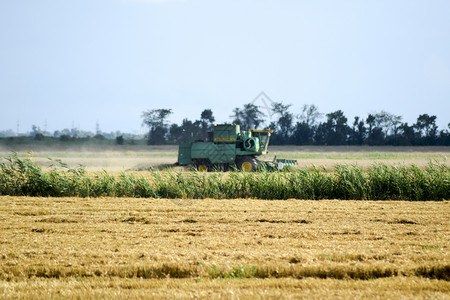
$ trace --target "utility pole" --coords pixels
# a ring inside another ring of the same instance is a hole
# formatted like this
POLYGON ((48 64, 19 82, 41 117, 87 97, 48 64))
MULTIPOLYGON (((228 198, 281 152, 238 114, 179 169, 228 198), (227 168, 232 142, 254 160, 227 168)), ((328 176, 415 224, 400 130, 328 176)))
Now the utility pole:
POLYGON ((97 119, 96 126, 96 135, 100 135, 101 134, 99 122, 97 119))

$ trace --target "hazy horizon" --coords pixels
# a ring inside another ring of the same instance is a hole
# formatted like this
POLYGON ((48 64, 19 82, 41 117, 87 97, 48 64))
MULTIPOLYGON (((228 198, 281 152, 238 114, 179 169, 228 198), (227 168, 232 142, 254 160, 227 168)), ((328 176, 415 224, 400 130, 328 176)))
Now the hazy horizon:
POLYGON ((341 109, 351 125, 354 116, 366 118, 368 114, 383 110, 403 117, 403 121, 412 125, 420 114, 436 115, 439 130, 446 129, 450 119, 450 41, 448 37, 450 26, 450 1, 358 1, 354 0, 284 1, 125 0, 67 1, 46 0, 34 1, 0 1, 0 130, 17 130, 18 121, 20 133, 29 132, 33 124, 50 132, 75 127, 81 130, 96 132, 97 121, 102 132, 120 131, 130 133, 143 133, 141 113, 148 109, 169 108, 174 112, 169 122, 180 124, 183 118, 198 120, 203 109, 212 109, 217 123, 230 122, 231 110, 253 101, 262 90, 274 101, 292 105, 292 112, 299 115, 303 104, 316 104, 323 115, 341 109))

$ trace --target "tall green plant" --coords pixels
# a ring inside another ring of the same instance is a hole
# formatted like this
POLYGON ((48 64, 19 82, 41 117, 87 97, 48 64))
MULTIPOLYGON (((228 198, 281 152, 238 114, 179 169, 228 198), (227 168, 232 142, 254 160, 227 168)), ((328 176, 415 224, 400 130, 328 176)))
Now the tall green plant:
POLYGON ((225 175, 219 172, 208 173, 194 172, 156 171, 150 172, 149 180, 122 172, 117 178, 105 171, 89 175, 83 167, 71 168, 60 161, 51 166, 50 170, 44 171, 32 161, 31 157, 23 159, 14 153, 0 162, 0 195, 25 196, 61 196, 98 197, 102 196, 121 197, 186 198, 191 199, 213 198, 217 199, 230 198, 281 199, 332 199, 415 200, 441 200, 450 198, 450 169, 444 164, 430 163, 426 168, 420 168, 414 165, 408 166, 392 166, 377 164, 364 171, 354 165, 337 165, 332 173, 316 167, 312 170, 303 169, 287 172, 230 172, 225 175))

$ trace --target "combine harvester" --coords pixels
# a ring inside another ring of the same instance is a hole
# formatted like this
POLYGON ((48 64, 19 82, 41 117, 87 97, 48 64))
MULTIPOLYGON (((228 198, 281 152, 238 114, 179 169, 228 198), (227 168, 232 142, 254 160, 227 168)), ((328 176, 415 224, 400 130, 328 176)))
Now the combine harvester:
POLYGON ((273 133, 273 129, 240 131, 240 125, 220 124, 214 126, 213 131, 208 133, 207 141, 199 141, 187 143, 182 143, 179 145, 178 160, 178 165, 182 166, 191 164, 199 171, 206 171, 219 170, 226 171, 230 168, 237 167, 235 168, 248 172, 263 169, 272 171, 277 170, 288 169, 297 164, 297 160, 280 159, 274 158, 274 161, 259 161, 256 156, 266 155, 271 133, 273 133))

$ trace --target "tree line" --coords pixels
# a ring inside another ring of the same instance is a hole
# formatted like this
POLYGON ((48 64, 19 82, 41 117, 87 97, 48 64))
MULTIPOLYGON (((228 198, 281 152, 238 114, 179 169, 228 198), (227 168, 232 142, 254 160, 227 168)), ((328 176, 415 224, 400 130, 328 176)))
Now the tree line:
MULTIPOLYGON (((322 114, 315 105, 303 105, 299 113, 295 114, 291 109, 292 105, 275 102, 269 107, 262 108, 252 103, 245 104, 241 107, 234 108, 229 118, 229 123, 239 124, 242 130, 253 129, 270 128, 274 130, 271 140, 271 144, 276 145, 384 145, 405 146, 428 145, 450 145, 450 122, 446 129, 439 130, 436 124, 437 116, 424 114, 419 115, 415 123, 411 124, 404 122, 402 116, 395 115, 385 111, 369 114, 364 118, 357 116, 350 122, 341 109, 327 114, 322 114)), ((96 133, 79 130, 75 128, 59 130, 50 133, 34 125, 29 133, 18 135, 11 130, 5 131, 0 131, 0 141, 5 140, 10 143, 21 143, 29 140, 43 142, 59 141, 63 143, 84 141, 94 143, 104 140, 116 140, 115 144, 137 144, 146 143, 150 145, 177 144, 188 141, 204 140, 216 121, 211 109, 206 109, 201 112, 199 119, 193 121, 186 118, 179 124, 169 122, 169 117, 173 113, 171 109, 153 109, 142 112, 143 126, 149 127, 146 135, 123 133, 119 131, 108 133, 100 131, 98 127, 96 133)))
POLYGON ((98 129, 95 133, 91 131, 86 131, 75 128, 70 128, 72 129, 65 128, 61 130, 56 130, 52 132, 41 129, 39 126, 33 125, 31 131, 24 133, 17 133, 10 129, 0 131, 0 138, 7 138, 12 142, 21 140, 26 141, 31 139, 35 141, 40 141, 44 140, 48 141, 57 140, 63 142, 77 142, 83 140, 94 140, 92 141, 111 140, 116 139, 119 144, 124 142, 125 140, 130 141, 142 140, 146 136, 139 134, 125 133, 120 131, 110 132, 105 132, 98 129))
MULTIPOLYGON (((292 105, 274 102, 265 114, 258 105, 251 103, 234 109, 230 118, 230 123, 239 124, 242 130, 253 129, 259 129, 263 125, 274 130, 271 140, 271 144, 278 145, 384 145, 405 146, 428 145, 450 145, 450 122, 447 129, 438 130, 436 123, 437 116, 424 114, 419 115, 416 122, 411 124, 402 121, 402 116, 395 115, 385 111, 369 114, 364 118, 356 116, 350 124, 343 111, 339 110, 325 114, 320 113, 317 106, 307 104, 302 107, 301 112, 297 115, 290 110, 292 105), (272 120, 267 125, 266 119, 272 120)), ((172 109, 153 109, 142 112, 143 125, 149 128, 147 139, 148 145, 173 144, 188 141, 203 140, 214 124, 215 118, 211 109, 206 109, 201 112, 199 120, 192 121, 186 118, 182 120, 181 124, 170 124, 168 118, 172 113, 172 109)))

